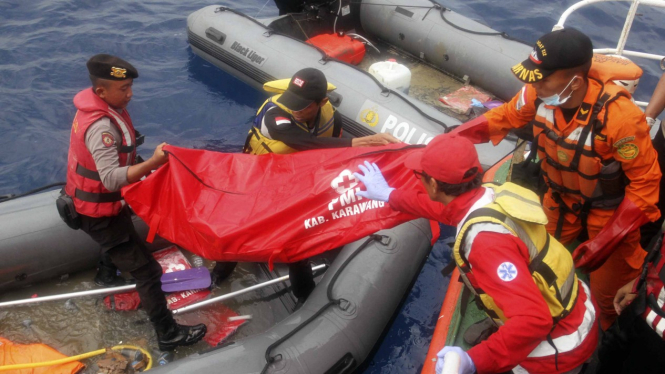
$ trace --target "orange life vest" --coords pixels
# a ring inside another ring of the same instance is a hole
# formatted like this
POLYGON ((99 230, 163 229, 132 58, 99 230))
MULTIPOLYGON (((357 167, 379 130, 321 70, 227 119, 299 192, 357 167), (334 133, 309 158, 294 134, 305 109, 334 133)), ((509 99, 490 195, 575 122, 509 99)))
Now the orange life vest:
MULTIPOLYGON (((622 96, 630 98, 630 94, 624 89, 610 82, 602 82, 599 77, 608 78, 607 74, 600 75, 593 67, 589 73, 589 83, 586 98, 578 110, 573 120, 581 125, 566 136, 555 124, 567 124, 562 111, 538 101, 536 103, 537 112, 534 121, 534 135, 537 141, 539 158, 543 160, 542 165, 543 174, 548 186, 556 193, 572 212, 579 212, 583 207, 587 209, 591 208, 612 209, 616 208, 622 200, 627 182, 619 162, 610 157, 602 159, 596 151, 596 143, 604 137, 601 133, 608 115, 608 105, 622 96)), ((531 85, 526 85, 524 90, 535 90, 531 85)))

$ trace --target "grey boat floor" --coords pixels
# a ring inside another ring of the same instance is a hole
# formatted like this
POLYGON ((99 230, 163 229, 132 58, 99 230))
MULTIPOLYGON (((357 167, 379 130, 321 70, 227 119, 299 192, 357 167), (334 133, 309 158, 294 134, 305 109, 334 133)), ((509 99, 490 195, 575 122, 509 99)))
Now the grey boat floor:
MULTIPOLYGON (((367 51, 362 61, 358 66, 361 70, 368 71, 370 66, 376 62, 394 59, 399 63, 404 65, 411 70, 411 83, 408 95, 417 99, 448 115, 457 119, 463 122, 467 121, 473 117, 473 111, 468 115, 458 113, 443 106, 439 99, 442 96, 452 93, 465 85, 462 79, 449 75, 434 67, 391 46, 384 44, 376 45, 382 53, 378 53, 369 46, 366 49, 367 51)), ((476 86, 474 88, 494 98, 492 94, 487 92, 476 86)))
MULTIPOLYGON (((144 348, 152 354, 155 366, 161 353, 157 347, 156 335, 143 309, 135 311, 111 311, 103 304, 103 296, 97 295, 0 309, 1 336, 19 344, 44 343, 69 356, 75 355, 123 344, 135 345, 144 348)), ((257 290, 220 303, 241 315, 251 315, 252 319, 245 323, 221 345, 243 337, 262 333, 291 314, 296 302, 286 282, 257 290)), ((90 290, 100 288, 92 282, 96 271, 92 270, 68 275, 51 281, 5 293, 0 295, 0 302, 26 299, 34 295, 45 296, 90 290)), ((288 274, 288 267, 277 264, 272 272, 268 270, 267 265, 255 263, 239 263, 232 275, 219 286, 213 286, 211 297, 218 296, 245 288, 288 274)), ((213 348, 203 340, 193 346, 177 348, 174 352, 174 360, 213 348)), ((92 374, 99 372, 95 363, 104 356, 98 356, 81 361, 88 366, 81 373, 92 374)), ((211 313, 218 303, 190 312, 184 313, 183 316, 205 317, 211 313)), ((312 259, 314 263, 330 263, 339 250, 333 250, 312 259)), ((204 260, 204 265, 211 270, 215 262, 204 260)), ((324 272, 317 272, 315 280, 319 280, 324 272)), ((191 253, 181 250, 186 257, 192 257, 191 253)))

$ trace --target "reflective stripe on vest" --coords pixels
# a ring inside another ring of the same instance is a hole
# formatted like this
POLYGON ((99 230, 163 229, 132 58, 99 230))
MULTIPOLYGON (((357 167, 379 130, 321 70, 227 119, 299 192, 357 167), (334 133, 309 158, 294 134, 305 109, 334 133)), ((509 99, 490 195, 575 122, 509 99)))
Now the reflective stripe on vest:
MULTIPOLYGON (((656 246, 649 249, 656 252, 650 252, 645 261, 646 273, 643 268, 643 273, 635 287, 638 288, 638 292, 644 292, 639 289, 641 284, 646 285, 646 308, 642 315, 646 322, 661 338, 665 339, 665 276, 665 259, 664 252, 665 248, 662 243, 662 239, 656 242, 656 246)), ((653 242, 650 246, 654 246, 653 242)))
POLYGON ((486 312, 499 326, 507 319, 495 303, 493 299, 478 287, 474 277, 472 267, 468 261, 469 253, 476 235, 482 231, 507 232, 519 238, 527 247, 529 254, 529 269, 534 280, 547 304, 555 323, 571 311, 577 299, 578 285, 571 256, 564 246, 549 235, 545 228, 547 220, 537 197, 534 193, 511 183, 507 183, 502 186, 485 186, 494 190, 493 201, 468 213, 459 230, 454 247, 454 257, 464 281, 478 296, 486 312))
MULTIPOLYGON (((655 293, 650 293, 650 296, 653 296, 656 305, 649 306, 649 303, 647 303, 648 306, 645 312, 645 321, 660 337, 665 339, 665 318, 661 315, 663 312, 663 308, 665 304, 665 288, 662 283, 659 285, 660 289, 656 298, 655 293)), ((657 290, 652 289, 653 292, 657 290)))
MULTIPOLYGON (((625 90, 613 85, 605 86, 599 81, 600 87, 597 101, 589 110, 588 106, 586 111, 592 111, 588 115, 587 124, 574 130, 564 138, 563 133, 556 127, 555 108, 540 102, 534 121, 534 134, 537 138, 538 153, 540 158, 545 160, 542 164, 543 174, 548 185, 552 190, 565 195, 564 199, 571 211, 576 212, 587 202, 592 208, 615 209, 622 201, 624 194, 624 175, 619 162, 613 159, 602 160, 595 151, 594 138, 601 130, 607 117, 607 105, 622 96, 627 96, 625 90)), ((574 120, 581 116, 585 106, 581 105, 574 120)))
MULTIPOLYGON (((285 154, 297 152, 297 150, 290 147, 281 141, 272 139, 265 124, 265 116, 268 111, 278 107, 290 115, 291 122, 305 132, 311 132, 306 124, 295 121, 291 115, 292 111, 276 101, 280 95, 275 95, 264 102, 257 112, 253 128, 249 131, 245 146, 244 152, 257 155, 270 153, 285 154)), ((319 137, 332 137, 334 130, 334 109, 328 101, 320 110, 314 127, 312 130, 313 135, 319 137)))
MULTIPOLYGON (((585 306, 585 312, 583 321, 575 332, 552 339, 553 344, 556 348, 559 354, 572 351, 578 347, 584 342, 592 327, 596 317, 595 309, 592 302, 590 292, 586 284, 579 282, 586 295, 585 306)), ((534 358, 539 357, 552 356, 557 353, 552 345, 547 341, 542 341, 527 357, 534 358)))

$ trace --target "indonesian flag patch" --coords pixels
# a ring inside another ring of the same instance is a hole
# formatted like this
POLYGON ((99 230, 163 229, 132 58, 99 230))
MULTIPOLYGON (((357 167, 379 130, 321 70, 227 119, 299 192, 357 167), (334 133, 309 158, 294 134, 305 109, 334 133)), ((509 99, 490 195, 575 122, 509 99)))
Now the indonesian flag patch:
POLYGON ((276 125, 290 124, 291 122, 292 121, 288 118, 284 117, 276 117, 275 120, 276 125))
POLYGON ((301 88, 303 88, 303 87, 305 83, 306 82, 302 79, 297 77, 295 77, 292 82, 295 85, 301 88))
POLYGON ((109 132, 104 132, 101 134, 102 138, 102 142, 105 147, 110 147, 115 145, 115 140, 113 135, 109 132))

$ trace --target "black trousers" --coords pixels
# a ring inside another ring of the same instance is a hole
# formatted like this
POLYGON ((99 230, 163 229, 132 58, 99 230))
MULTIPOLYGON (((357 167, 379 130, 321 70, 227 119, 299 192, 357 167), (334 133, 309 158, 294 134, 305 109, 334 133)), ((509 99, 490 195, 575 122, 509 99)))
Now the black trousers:
MULTIPOLYGON (((310 265, 306 259, 298 262, 288 264, 289 270, 289 277, 293 294, 299 299, 308 297, 315 287, 316 285, 313 278, 313 273, 310 265)), ((225 279, 232 273, 238 262, 218 262, 213 271, 219 279, 225 279)))
POLYGON ((627 308, 604 334, 598 352, 599 365, 596 373, 601 374, 632 374, 665 373, 665 341, 657 335, 641 317, 627 308))
POLYGON ((129 272, 136 280, 136 289, 139 295, 143 307, 153 323, 169 324, 173 322, 173 317, 167 306, 165 296, 161 289, 161 281, 162 271, 161 267, 148 251, 145 245, 136 232, 133 225, 129 209, 125 206, 117 216, 111 217, 95 217, 81 216, 82 220, 81 229, 100 245, 103 256, 108 255, 112 263, 123 272, 129 272))
MULTIPOLYGON (((649 222, 640 228, 641 234, 641 238, 640 242, 643 248, 646 248, 654 235, 656 235, 662 226, 665 216, 663 213, 665 213, 665 183, 660 183, 659 194, 659 201, 657 206, 661 213, 661 217, 655 222, 649 222)), ((665 174, 665 138, 661 129, 659 129, 652 143, 657 152, 659 165, 662 172, 665 174)))

